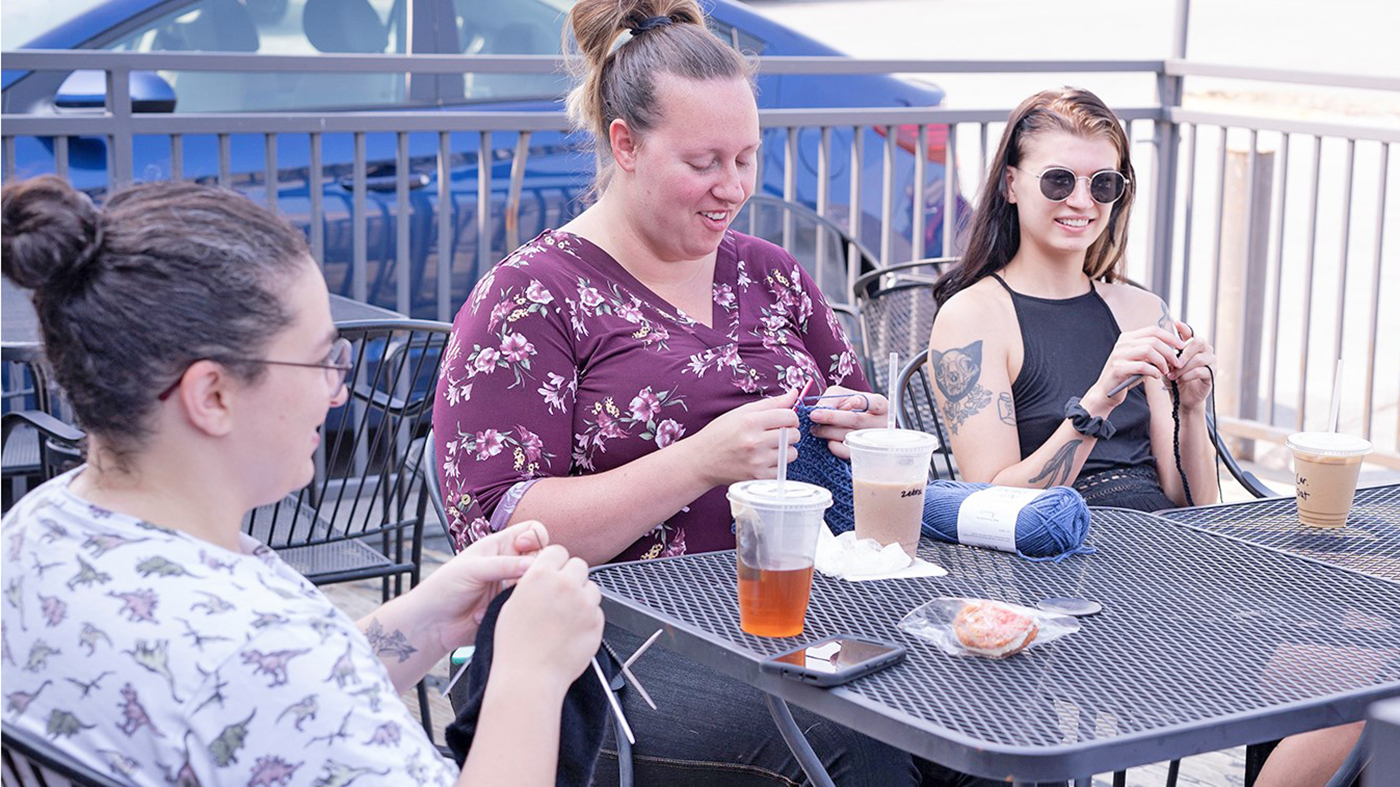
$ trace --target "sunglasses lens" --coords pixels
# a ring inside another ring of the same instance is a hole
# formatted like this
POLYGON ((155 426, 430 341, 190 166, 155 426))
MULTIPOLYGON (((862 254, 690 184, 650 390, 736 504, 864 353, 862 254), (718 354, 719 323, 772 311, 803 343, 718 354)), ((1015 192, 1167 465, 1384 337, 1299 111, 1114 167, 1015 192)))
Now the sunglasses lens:
POLYGON ((1045 171, 1040 177, 1041 193, 1048 199, 1055 201, 1061 201, 1067 199, 1072 193, 1077 183, 1076 176, 1070 170, 1061 168, 1053 168, 1045 171))
POLYGON ((1113 171, 1097 172, 1090 181, 1090 192, 1093 199, 1102 204, 1108 204, 1116 201, 1123 195, 1126 185, 1124 176, 1120 173, 1113 171))

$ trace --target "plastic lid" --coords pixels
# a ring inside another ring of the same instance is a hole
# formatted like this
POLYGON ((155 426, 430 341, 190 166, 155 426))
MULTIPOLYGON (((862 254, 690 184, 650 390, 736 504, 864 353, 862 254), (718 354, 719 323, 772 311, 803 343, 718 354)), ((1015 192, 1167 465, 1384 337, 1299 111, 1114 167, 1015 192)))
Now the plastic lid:
POLYGON ((833 498, 830 491, 820 486, 798 481, 788 481, 781 484, 775 480, 750 480, 729 485, 727 497, 732 501, 736 501, 753 507, 776 508, 804 511, 810 510, 823 511, 831 506, 833 498))
POLYGON ((874 428, 854 431, 846 436, 844 443, 849 447, 857 449, 900 454, 914 454, 927 453, 937 449, 940 443, 935 435, 916 430, 874 428))
POLYGON ((1335 456, 1364 456, 1372 451, 1372 444, 1363 438, 1342 433, 1326 432, 1305 432, 1294 434, 1287 439, 1288 448, 1316 454, 1335 456))

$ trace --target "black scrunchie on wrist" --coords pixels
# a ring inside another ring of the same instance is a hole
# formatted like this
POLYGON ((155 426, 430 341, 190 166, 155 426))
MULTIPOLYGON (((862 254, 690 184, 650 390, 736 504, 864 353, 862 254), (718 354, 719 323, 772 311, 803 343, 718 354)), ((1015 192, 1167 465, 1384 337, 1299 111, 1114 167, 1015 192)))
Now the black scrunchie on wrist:
POLYGON ((1105 418, 1091 415, 1080 403, 1080 397, 1070 397, 1067 401, 1065 407, 1065 418, 1069 420, 1074 430, 1086 436, 1098 439, 1110 439, 1116 431, 1116 427, 1105 418))

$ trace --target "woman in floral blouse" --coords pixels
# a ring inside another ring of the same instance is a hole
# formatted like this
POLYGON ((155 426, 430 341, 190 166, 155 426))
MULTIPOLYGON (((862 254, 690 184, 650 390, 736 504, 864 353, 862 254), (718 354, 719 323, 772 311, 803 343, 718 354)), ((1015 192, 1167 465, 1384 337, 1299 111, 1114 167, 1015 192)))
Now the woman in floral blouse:
MULTIPOLYGON (((834 315, 804 270, 784 250, 728 228, 754 189, 760 130, 749 65, 707 30, 695 0, 580 0, 568 18, 585 67, 568 103, 574 124, 593 135, 599 151, 598 201, 574 220, 523 245, 482 279, 460 311, 442 367, 434 423, 443 488, 455 538, 464 545, 524 517, 542 520, 556 540, 594 564, 733 548, 734 540, 724 488, 739 480, 775 477, 780 428, 796 443, 796 392, 810 380, 813 392, 852 393, 870 389, 834 315)), ((638 740, 631 754, 638 784, 794 784, 804 778, 755 690, 656 647, 632 668, 659 706, 651 711, 631 692, 623 692, 624 707, 638 740)), ((898 785, 948 779, 947 771, 802 710, 793 710, 799 724, 838 784, 898 785)), ((876 394, 829 399, 836 407, 815 412, 816 430, 839 453, 849 430, 883 424, 888 403, 876 394)), ((635 649, 636 637, 610 626, 604 636, 625 654, 635 649)), ((615 756, 606 742, 596 781, 609 784, 615 756)))

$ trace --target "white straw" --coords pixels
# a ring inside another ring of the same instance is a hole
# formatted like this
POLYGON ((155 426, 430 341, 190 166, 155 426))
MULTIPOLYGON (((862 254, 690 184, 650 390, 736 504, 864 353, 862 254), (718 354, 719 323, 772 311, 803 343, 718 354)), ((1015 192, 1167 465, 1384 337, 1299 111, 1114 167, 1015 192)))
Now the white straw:
POLYGON ((780 486, 784 485, 787 479, 787 467, 789 451, 788 432, 788 427, 781 427, 779 437, 777 476, 777 480, 780 486))
POLYGON ((609 701, 613 711, 629 742, 635 745, 635 737, 623 713, 622 709, 607 680, 595 655, 592 661, 592 668, 602 686, 605 695, 609 701))
POLYGON ((1334 383, 1332 393, 1329 422, 1329 431, 1334 433, 1338 431, 1340 404, 1340 391, 1342 379, 1342 360, 1339 356, 1337 362, 1334 377, 1334 383))
POLYGON ((896 406, 898 394, 898 352, 891 352, 889 356, 888 373, 888 379, 889 383, 887 401, 888 399, 887 427, 890 431, 896 429, 897 423, 897 411, 896 406))

